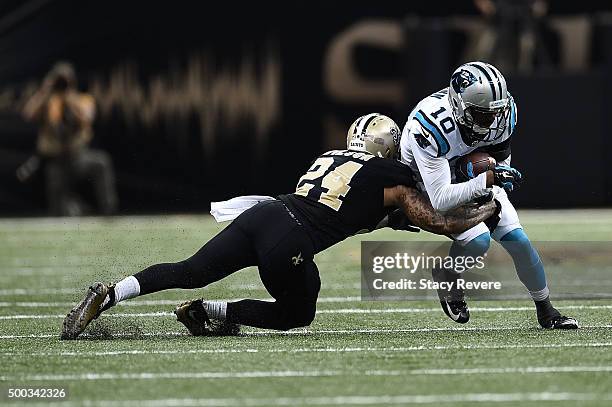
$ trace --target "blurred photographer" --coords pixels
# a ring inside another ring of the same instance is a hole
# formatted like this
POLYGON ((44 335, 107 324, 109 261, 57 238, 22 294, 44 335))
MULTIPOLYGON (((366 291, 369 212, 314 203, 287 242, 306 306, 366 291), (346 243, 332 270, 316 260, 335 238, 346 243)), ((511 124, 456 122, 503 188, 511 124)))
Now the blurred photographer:
POLYGON ((559 38, 550 27, 547 18, 549 6, 547 0, 473 0, 474 4, 485 19, 487 27, 467 56, 467 60, 483 59, 495 65, 502 71, 528 73, 540 68, 554 68, 559 62, 559 38))
MULTIPOLYGON (((38 122, 39 126, 37 145, 38 158, 34 158, 34 163, 30 160, 30 166, 36 166, 39 158, 44 168, 47 198, 51 215, 76 216, 83 214, 83 206, 77 194, 77 184, 84 180, 92 183, 98 208, 104 214, 111 214, 116 210, 117 202, 111 158, 105 152, 88 148, 93 136, 92 126, 95 115, 95 102, 92 96, 78 91, 75 72, 71 64, 62 62, 56 64, 46 76, 40 88, 29 98, 23 109, 23 114, 26 120, 38 122)), ((25 174, 18 172, 18 178, 23 178, 25 174)))

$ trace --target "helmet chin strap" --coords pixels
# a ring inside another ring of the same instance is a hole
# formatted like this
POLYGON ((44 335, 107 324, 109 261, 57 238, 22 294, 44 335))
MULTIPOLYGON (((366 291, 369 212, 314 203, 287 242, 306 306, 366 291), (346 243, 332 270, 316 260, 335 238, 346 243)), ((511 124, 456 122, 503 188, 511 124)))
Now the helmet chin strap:
POLYGON ((464 143, 469 146, 472 146, 482 141, 486 140, 486 137, 480 138, 474 137, 473 134, 477 134, 474 131, 467 126, 462 124, 458 124, 461 137, 464 143))

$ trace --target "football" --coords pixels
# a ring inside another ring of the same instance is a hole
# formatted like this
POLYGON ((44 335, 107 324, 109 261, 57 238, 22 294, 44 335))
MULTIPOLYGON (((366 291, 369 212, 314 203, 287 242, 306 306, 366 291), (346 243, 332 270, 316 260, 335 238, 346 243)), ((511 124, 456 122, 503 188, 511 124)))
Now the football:
POLYGON ((455 174, 458 182, 464 182, 488 170, 493 170, 496 164, 496 160, 487 153, 483 152, 473 152, 464 156, 463 156, 458 159, 455 167, 455 174))

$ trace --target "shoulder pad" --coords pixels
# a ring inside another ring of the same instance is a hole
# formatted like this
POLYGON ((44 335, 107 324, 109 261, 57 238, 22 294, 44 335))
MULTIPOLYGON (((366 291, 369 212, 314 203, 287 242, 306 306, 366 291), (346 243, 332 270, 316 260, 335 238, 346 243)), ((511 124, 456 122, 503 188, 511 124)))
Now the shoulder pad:
MULTIPOLYGON (((419 126, 422 131, 422 135, 431 145, 435 144, 435 157, 440 157, 445 155, 450 151, 450 146, 448 141, 439 128, 421 109, 414 114, 414 120, 418 122, 419 126)), ((415 139, 417 143, 420 141, 415 139)), ((428 149, 421 147, 426 150, 428 149)))
POLYGON ((412 148, 419 148, 424 151, 429 155, 433 157, 440 157, 438 144, 434 141, 433 137, 424 129, 422 127, 419 123, 415 123, 413 130, 410 134, 411 144, 416 146, 412 148))

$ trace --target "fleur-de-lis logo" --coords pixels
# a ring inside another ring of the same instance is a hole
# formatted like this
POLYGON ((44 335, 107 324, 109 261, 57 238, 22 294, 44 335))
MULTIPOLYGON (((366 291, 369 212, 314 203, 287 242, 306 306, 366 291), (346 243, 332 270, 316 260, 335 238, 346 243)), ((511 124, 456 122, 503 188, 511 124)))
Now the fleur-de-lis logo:
POLYGON ((292 262, 294 266, 296 266, 303 262, 303 260, 301 252, 296 256, 293 256, 292 258, 292 262))

